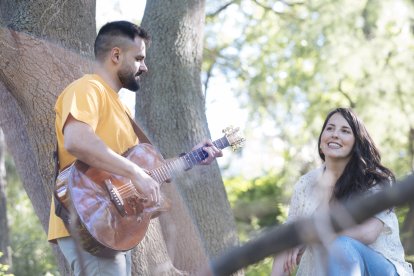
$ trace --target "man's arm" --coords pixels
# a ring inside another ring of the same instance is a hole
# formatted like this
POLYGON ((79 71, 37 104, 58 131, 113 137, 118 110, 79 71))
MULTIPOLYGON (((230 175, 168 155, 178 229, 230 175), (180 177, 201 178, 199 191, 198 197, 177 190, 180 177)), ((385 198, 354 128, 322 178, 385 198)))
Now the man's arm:
POLYGON ((63 128, 64 138, 64 147, 71 155, 93 167, 107 171, 111 173, 123 176, 130 179, 139 192, 143 194, 148 200, 148 205, 151 206, 157 204, 160 199, 160 185, 147 174, 144 170, 134 163, 126 158, 116 153, 112 150, 97 136, 89 125, 80 121, 76 120, 70 113, 63 128))

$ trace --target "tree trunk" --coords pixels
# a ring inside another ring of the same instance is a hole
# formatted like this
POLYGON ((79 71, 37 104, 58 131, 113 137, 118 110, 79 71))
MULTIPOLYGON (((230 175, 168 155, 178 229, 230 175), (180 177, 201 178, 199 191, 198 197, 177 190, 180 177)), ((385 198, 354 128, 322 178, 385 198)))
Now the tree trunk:
MULTIPOLYGON (((54 183, 54 169, 53 152, 56 146, 56 141, 54 131, 54 104, 57 96, 66 85, 82 74, 83 70, 88 69, 88 62, 75 53, 90 54, 92 47, 92 40, 96 32, 95 27, 95 1, 25 1, 3 0, 0 4, 1 21, 0 38, 0 99, 2 103, 0 107, 0 122, 5 134, 6 143, 14 159, 16 167, 24 186, 43 227, 47 231, 52 190, 54 183)), ((63 275, 69 273, 61 254, 57 254, 58 261, 63 275)), ((56 245, 53 249, 57 252, 56 245)))
MULTIPOLYGON (((44 228, 47 232, 51 197, 54 184, 54 167, 53 152, 56 146, 56 140, 54 130, 54 104, 59 93, 71 82, 86 73, 91 72, 90 61, 88 57, 92 56, 93 42, 96 35, 95 18, 95 0, 85 1, 81 0, 69 1, 44 0, 40 1, 21 1, 7 0, 0 3, 1 23, 4 27, 0 29, 0 103, 0 125, 5 131, 7 142, 26 191, 44 228)), ((167 275, 179 274, 175 268, 166 264, 171 264, 158 222, 155 219, 151 226, 147 237, 139 246, 134 259, 134 273, 142 275, 153 274, 154 270, 160 271, 159 264, 163 264, 162 274, 167 275), (141 252, 150 253, 142 256, 141 252)), ((64 276, 70 274, 63 257, 56 246, 52 246, 56 252, 61 272, 64 276)))
MULTIPOLYGON (((137 96, 136 112, 137 118, 155 145, 166 158, 177 156, 181 152, 190 151, 202 138, 210 136, 205 112, 205 100, 202 92, 200 75, 201 70, 204 22, 204 0, 187 0, 167 1, 153 0, 147 2, 142 24, 152 37, 152 43, 147 52, 147 64, 150 71, 142 78, 142 87, 137 96)), ((163 232, 170 255, 176 267, 186 271, 195 271, 209 258, 216 255, 225 249, 237 243, 237 236, 234 219, 227 198, 218 165, 215 161, 211 166, 199 166, 177 178, 171 183, 163 186, 164 191, 174 204, 172 210, 160 217, 163 232)), ((230 154, 225 150, 224 154, 230 154)))
POLYGON ((7 183, 6 180, 5 157, 5 144, 3 132, 0 127, 0 234, 1 232, 0 239, 0 250, 3 254, 0 258, 0 264, 5 264, 11 266, 10 246, 9 233, 7 214, 7 208, 6 187, 7 183))

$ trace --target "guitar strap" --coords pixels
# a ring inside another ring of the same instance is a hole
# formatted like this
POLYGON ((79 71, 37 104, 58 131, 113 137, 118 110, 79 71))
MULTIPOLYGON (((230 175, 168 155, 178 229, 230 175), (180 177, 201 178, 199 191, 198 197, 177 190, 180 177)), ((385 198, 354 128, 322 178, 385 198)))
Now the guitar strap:
POLYGON ((140 143, 145 143, 152 144, 149 139, 145 134, 141 128, 137 125, 133 118, 126 112, 127 115, 130 121, 134 131, 139 140, 140 143))
MULTIPOLYGON (((55 215, 61 218, 67 226, 70 222, 70 214, 68 210, 67 210, 59 199, 57 195, 56 189, 54 189, 53 193, 53 197, 55 209, 55 215)), ((54 179, 55 185, 56 187, 56 181, 58 177, 60 164, 58 154, 58 145, 56 142, 56 149, 53 154, 53 156, 55 163, 55 175, 54 179)))

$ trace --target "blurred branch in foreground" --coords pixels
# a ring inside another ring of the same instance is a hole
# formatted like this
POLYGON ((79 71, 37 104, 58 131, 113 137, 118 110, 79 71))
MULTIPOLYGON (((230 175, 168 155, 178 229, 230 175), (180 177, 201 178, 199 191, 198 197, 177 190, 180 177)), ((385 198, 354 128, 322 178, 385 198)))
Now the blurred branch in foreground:
POLYGON ((229 275, 241 269, 257 262, 267 257, 304 243, 306 244, 313 243, 322 242, 326 235, 333 232, 339 232, 360 223, 369 218, 382 211, 414 200, 414 174, 411 174, 391 187, 368 197, 354 199, 341 206, 337 206, 326 213, 318 213, 310 217, 301 219, 294 222, 273 228, 266 232, 262 236, 247 243, 241 246, 232 248, 226 253, 212 261, 210 269, 213 275, 229 275))

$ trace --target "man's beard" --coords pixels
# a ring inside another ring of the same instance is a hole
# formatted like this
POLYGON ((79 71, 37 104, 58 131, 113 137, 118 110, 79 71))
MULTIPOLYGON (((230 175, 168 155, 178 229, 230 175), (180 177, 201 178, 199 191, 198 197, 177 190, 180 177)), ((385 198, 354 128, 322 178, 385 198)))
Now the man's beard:
POLYGON ((137 80, 135 75, 129 70, 125 69, 120 69, 122 70, 118 71, 118 77, 122 85, 122 87, 132 91, 136 92, 139 90, 140 86, 139 80, 137 80))

